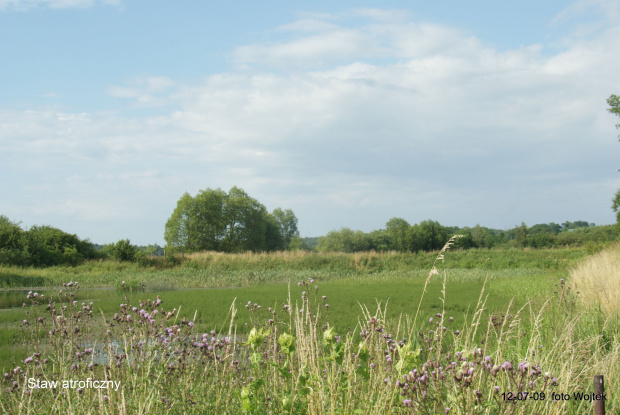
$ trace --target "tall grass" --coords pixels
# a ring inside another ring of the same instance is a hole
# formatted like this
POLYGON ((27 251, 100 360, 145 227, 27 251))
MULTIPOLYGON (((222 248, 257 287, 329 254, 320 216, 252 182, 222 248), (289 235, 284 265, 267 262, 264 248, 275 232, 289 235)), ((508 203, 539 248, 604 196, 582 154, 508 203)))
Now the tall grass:
MULTIPOLYGON (((397 274, 425 276, 434 263, 438 252, 400 253, 393 252, 331 253, 321 253, 298 251, 285 252, 228 254, 213 252, 202 252, 183 256, 174 261, 153 260, 151 265, 145 266, 133 263, 109 261, 90 261, 75 267, 62 266, 45 268, 25 268, 0 266, 0 288, 39 287, 56 287, 69 280, 78 280, 84 288, 117 286, 123 281, 137 285, 145 284, 151 288, 190 288, 256 285, 262 283, 285 282, 292 275, 309 277, 313 275, 322 279, 336 279, 374 275, 388 276, 397 274)), ((535 250, 519 249, 491 250, 457 250, 451 254, 451 260, 443 266, 458 273, 465 270, 490 271, 524 269, 531 270, 564 271, 585 257, 584 249, 557 249, 535 250)))
POLYGON ((584 310, 562 281, 555 293, 540 304, 529 302, 519 307, 507 300, 503 311, 488 312, 489 293, 483 286, 474 305, 458 326, 446 306, 451 292, 449 275, 432 267, 422 287, 419 300, 410 302, 411 313, 388 319, 389 304, 381 303, 371 307, 360 304, 358 324, 350 329, 337 329, 332 323, 334 314, 343 313, 321 296, 321 284, 309 276, 291 287, 277 306, 234 302, 227 311, 229 324, 213 324, 212 331, 196 324, 196 312, 188 317, 167 302, 136 300, 123 302, 113 315, 96 316, 92 304, 81 304, 59 296, 53 298, 48 307, 31 299, 22 328, 28 357, 1 380, 0 407, 5 413, 164 414, 199 413, 245 414, 498 414, 592 414, 591 402, 577 399, 574 394, 593 392, 593 375, 605 375, 608 413, 620 413, 620 400, 615 391, 620 390, 620 338, 617 322, 589 309, 584 310), (117 391, 82 387, 35 388, 29 379, 52 381, 85 380, 89 379, 119 382, 117 391), (440 283, 439 306, 430 314, 421 305, 428 295, 438 295, 427 288, 440 283), (235 326, 235 315, 248 312, 251 330, 241 337, 235 326), (46 343, 37 341, 42 325, 48 333, 46 343), (552 398, 557 393, 568 394, 569 400, 552 398))
POLYGON ((620 315, 620 245, 617 244, 612 247, 606 249, 590 257, 585 261, 578 265, 570 271, 570 286, 574 290, 579 292, 579 297, 585 307, 590 307, 601 308, 606 315, 620 315))

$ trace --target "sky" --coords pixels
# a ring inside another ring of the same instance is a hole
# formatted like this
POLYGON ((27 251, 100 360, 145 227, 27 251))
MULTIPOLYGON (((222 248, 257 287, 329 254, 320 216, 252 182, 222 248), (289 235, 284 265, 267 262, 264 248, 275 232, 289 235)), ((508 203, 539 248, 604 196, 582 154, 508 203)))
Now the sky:
POLYGON ((136 245, 164 244, 164 226, 182 195, 208 189, 240 187, 271 211, 278 207, 295 211, 301 236, 319 236, 343 227, 369 232, 384 227, 389 218, 400 217, 412 224, 431 218, 447 226, 484 226, 505 230, 519 225, 582 220, 602 225, 616 222, 610 201, 620 185, 617 117, 607 111, 606 98, 620 92, 620 3, 616 0, 545 1, 455 0, 312 1, 64 0, 0 0, 0 213, 24 227, 49 225, 101 244, 129 238, 136 245))

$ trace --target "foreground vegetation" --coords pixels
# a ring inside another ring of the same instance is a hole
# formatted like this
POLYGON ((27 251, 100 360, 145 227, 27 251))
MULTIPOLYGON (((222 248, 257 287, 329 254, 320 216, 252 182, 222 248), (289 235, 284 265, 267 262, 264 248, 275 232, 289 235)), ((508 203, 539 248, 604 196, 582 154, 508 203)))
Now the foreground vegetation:
MULTIPOLYGON (((301 413, 543 414, 592 413, 592 404, 575 394, 593 392, 593 375, 605 375, 608 413, 620 412, 620 400, 611 391, 620 390, 620 338, 616 311, 603 312, 598 300, 589 303, 571 287, 583 273, 567 273, 584 255, 569 251, 554 257, 551 251, 529 262, 526 252, 518 257, 524 267, 512 271, 495 269, 480 251, 476 267, 456 269, 456 264, 467 264, 472 258, 459 251, 446 254, 445 271, 438 271, 434 259, 416 258, 432 272, 414 276, 417 285, 388 286, 394 297, 411 297, 404 312, 391 312, 399 301, 380 302, 365 301, 366 307, 344 303, 344 299, 354 300, 364 291, 383 297, 376 287, 400 281, 395 276, 410 263, 392 263, 380 255, 331 257, 334 277, 323 282, 310 271, 296 270, 294 264, 326 260, 319 255, 272 258, 248 255, 246 265, 240 265, 240 259, 207 254, 190 257, 180 267, 148 271, 157 273, 228 269, 234 274, 257 268, 258 275, 270 276, 289 266, 288 278, 278 277, 273 280, 291 279, 290 290, 286 284, 266 286, 264 291, 248 287, 245 296, 253 295, 256 300, 212 304, 223 310, 221 316, 198 315, 196 304, 186 306, 179 297, 152 296, 148 293, 128 292, 127 299, 100 313, 96 303, 74 301, 75 285, 61 287, 63 291, 43 300, 30 293, 18 337, 27 350, 25 357, 6 373, 0 397, 0 407, 7 413, 301 413), (44 388, 52 381, 85 381, 90 377, 91 383, 44 388), (94 389, 92 380, 117 382, 108 389, 94 389), (357 314, 355 326, 337 319, 340 315, 357 314), (275 286, 277 299, 257 300, 275 286), (560 393, 571 399, 553 399, 560 393), (458 309, 456 299, 466 299, 458 309), (475 285, 475 290, 465 291, 467 285, 475 285)), ((314 270, 328 276, 328 261, 314 270)))

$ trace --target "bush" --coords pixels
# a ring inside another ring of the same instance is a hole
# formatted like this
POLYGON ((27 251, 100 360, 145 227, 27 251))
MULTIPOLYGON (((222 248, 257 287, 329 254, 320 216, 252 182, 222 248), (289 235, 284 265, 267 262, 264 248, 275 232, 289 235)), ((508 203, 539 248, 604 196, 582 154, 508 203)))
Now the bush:
POLYGON ((138 254, 138 250, 137 247, 131 244, 129 239, 123 239, 125 240, 120 240, 115 244, 107 246, 106 249, 108 256, 113 259, 119 261, 124 261, 131 262, 135 261, 138 254))

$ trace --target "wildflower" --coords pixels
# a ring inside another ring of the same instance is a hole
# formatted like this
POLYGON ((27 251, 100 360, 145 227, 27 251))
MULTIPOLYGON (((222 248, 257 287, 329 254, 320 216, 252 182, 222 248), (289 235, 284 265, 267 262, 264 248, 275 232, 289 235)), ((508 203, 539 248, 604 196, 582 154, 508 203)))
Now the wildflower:
POLYGON ((34 359, 31 357, 29 357, 25 359, 24 362, 26 364, 31 363, 34 359))

